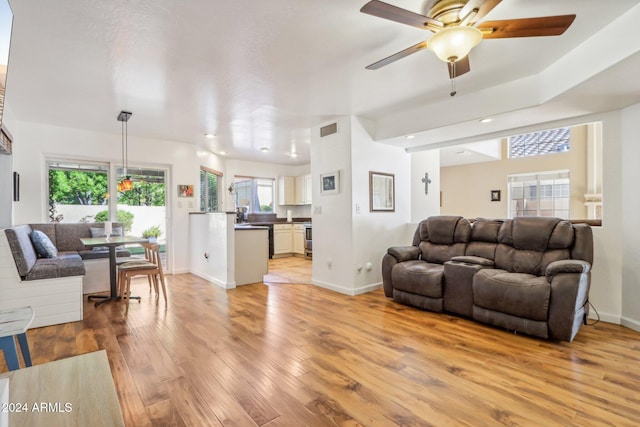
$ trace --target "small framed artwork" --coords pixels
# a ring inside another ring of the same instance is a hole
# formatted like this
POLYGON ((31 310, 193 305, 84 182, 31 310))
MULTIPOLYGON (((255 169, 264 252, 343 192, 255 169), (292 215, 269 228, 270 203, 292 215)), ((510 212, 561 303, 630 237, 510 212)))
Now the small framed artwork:
POLYGON ((178 197, 193 197, 194 195, 194 185, 178 185, 178 197))
POLYGON ((501 191, 499 190, 491 190, 491 194, 490 199, 492 202, 497 202, 501 200, 501 191))
POLYGON ((339 171, 335 171, 327 173, 320 175, 321 183, 321 194, 324 195, 338 194, 340 190, 339 171))
POLYGON ((395 200, 394 175, 392 174, 369 171, 369 188, 370 210, 372 212, 395 212, 395 200))

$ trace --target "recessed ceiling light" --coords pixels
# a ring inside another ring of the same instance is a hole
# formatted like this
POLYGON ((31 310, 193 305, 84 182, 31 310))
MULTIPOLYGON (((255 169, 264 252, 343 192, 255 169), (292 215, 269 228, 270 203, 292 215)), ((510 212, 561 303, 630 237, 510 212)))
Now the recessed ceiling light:
POLYGON ((299 155, 295 152, 291 152, 293 153, 290 153, 290 156, 293 158, 295 158, 299 155))
POLYGON ((415 137, 415 135, 406 135, 405 138, 408 139, 414 139, 415 137))
POLYGON ((269 148, 267 147, 261 147, 260 150, 261 151, 264 153, 268 152, 269 150, 269 148))
POLYGON ((210 133, 208 132, 204 134, 205 137, 209 139, 213 139, 216 135, 214 133, 210 133))
POLYGON ((484 123, 489 123, 493 121, 493 118, 489 118, 491 117, 487 118, 484 118, 478 121, 481 123, 486 124, 484 123))
POLYGON ((225 151, 220 151, 219 154, 221 155, 225 155, 228 153, 225 151))

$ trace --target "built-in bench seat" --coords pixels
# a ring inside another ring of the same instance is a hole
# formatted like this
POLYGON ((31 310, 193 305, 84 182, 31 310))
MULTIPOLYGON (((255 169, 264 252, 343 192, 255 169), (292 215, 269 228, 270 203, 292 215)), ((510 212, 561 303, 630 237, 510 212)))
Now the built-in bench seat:
MULTIPOLYGON (((104 233, 104 223, 49 223, 47 224, 27 224, 14 226, 0 232, 0 308, 11 308, 30 306, 34 308, 35 316, 32 327, 43 326, 73 321, 82 320, 82 293, 91 293, 109 290, 109 253, 107 248, 90 249, 84 246, 79 239, 93 237, 104 233), (43 232, 58 250, 57 256, 50 258, 39 257, 30 235, 36 230, 43 232)), ((129 251, 120 247, 117 251, 117 257, 127 257, 131 255, 129 251)), ((113 230, 123 229, 120 224, 114 224, 113 230)))

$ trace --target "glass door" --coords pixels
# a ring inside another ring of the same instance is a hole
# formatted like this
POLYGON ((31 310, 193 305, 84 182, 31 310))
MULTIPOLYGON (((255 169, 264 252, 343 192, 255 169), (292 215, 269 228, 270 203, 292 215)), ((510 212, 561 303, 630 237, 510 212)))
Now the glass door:
MULTIPOLYGON (((124 223, 125 235, 140 236, 147 238, 151 241, 157 241, 160 246, 160 253, 163 264, 163 268, 166 272, 170 271, 167 259, 167 238, 170 234, 167 229, 168 225, 167 206, 167 170, 152 168, 127 167, 127 175, 133 183, 132 189, 124 191, 117 191, 117 221, 124 223)), ((122 167, 117 167, 116 172, 116 184, 124 178, 122 167)), ((129 250, 135 255, 143 252, 141 247, 130 247, 129 250)))

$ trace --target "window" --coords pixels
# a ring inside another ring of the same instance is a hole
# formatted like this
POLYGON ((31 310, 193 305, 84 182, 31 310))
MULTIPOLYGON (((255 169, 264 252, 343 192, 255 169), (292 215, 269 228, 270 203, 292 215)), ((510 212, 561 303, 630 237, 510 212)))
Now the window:
POLYGON ((219 211, 221 204, 220 196, 222 193, 221 189, 222 183, 222 173, 220 172, 202 167, 200 171, 200 211, 205 212, 215 212, 219 211))
POLYGON ((241 207, 246 207, 249 213, 273 212, 274 206, 274 184, 275 180, 270 178, 264 178, 242 177, 236 176, 234 179, 234 195, 236 208, 241 207))
POLYGON ((509 138, 509 157, 512 158, 543 155, 569 151, 570 147, 571 133, 569 128, 559 128, 561 129, 548 130, 532 133, 515 136, 509 138))
POLYGON ((509 217, 526 216, 539 216, 569 218, 570 190, 569 171, 559 171, 557 172, 544 172, 522 175, 508 175, 509 205, 509 217))
POLYGON ((47 216, 51 222, 79 222, 92 222, 95 215, 102 209, 108 212, 109 194, 109 164, 105 164, 64 160, 47 160, 48 194, 48 209, 47 216))

